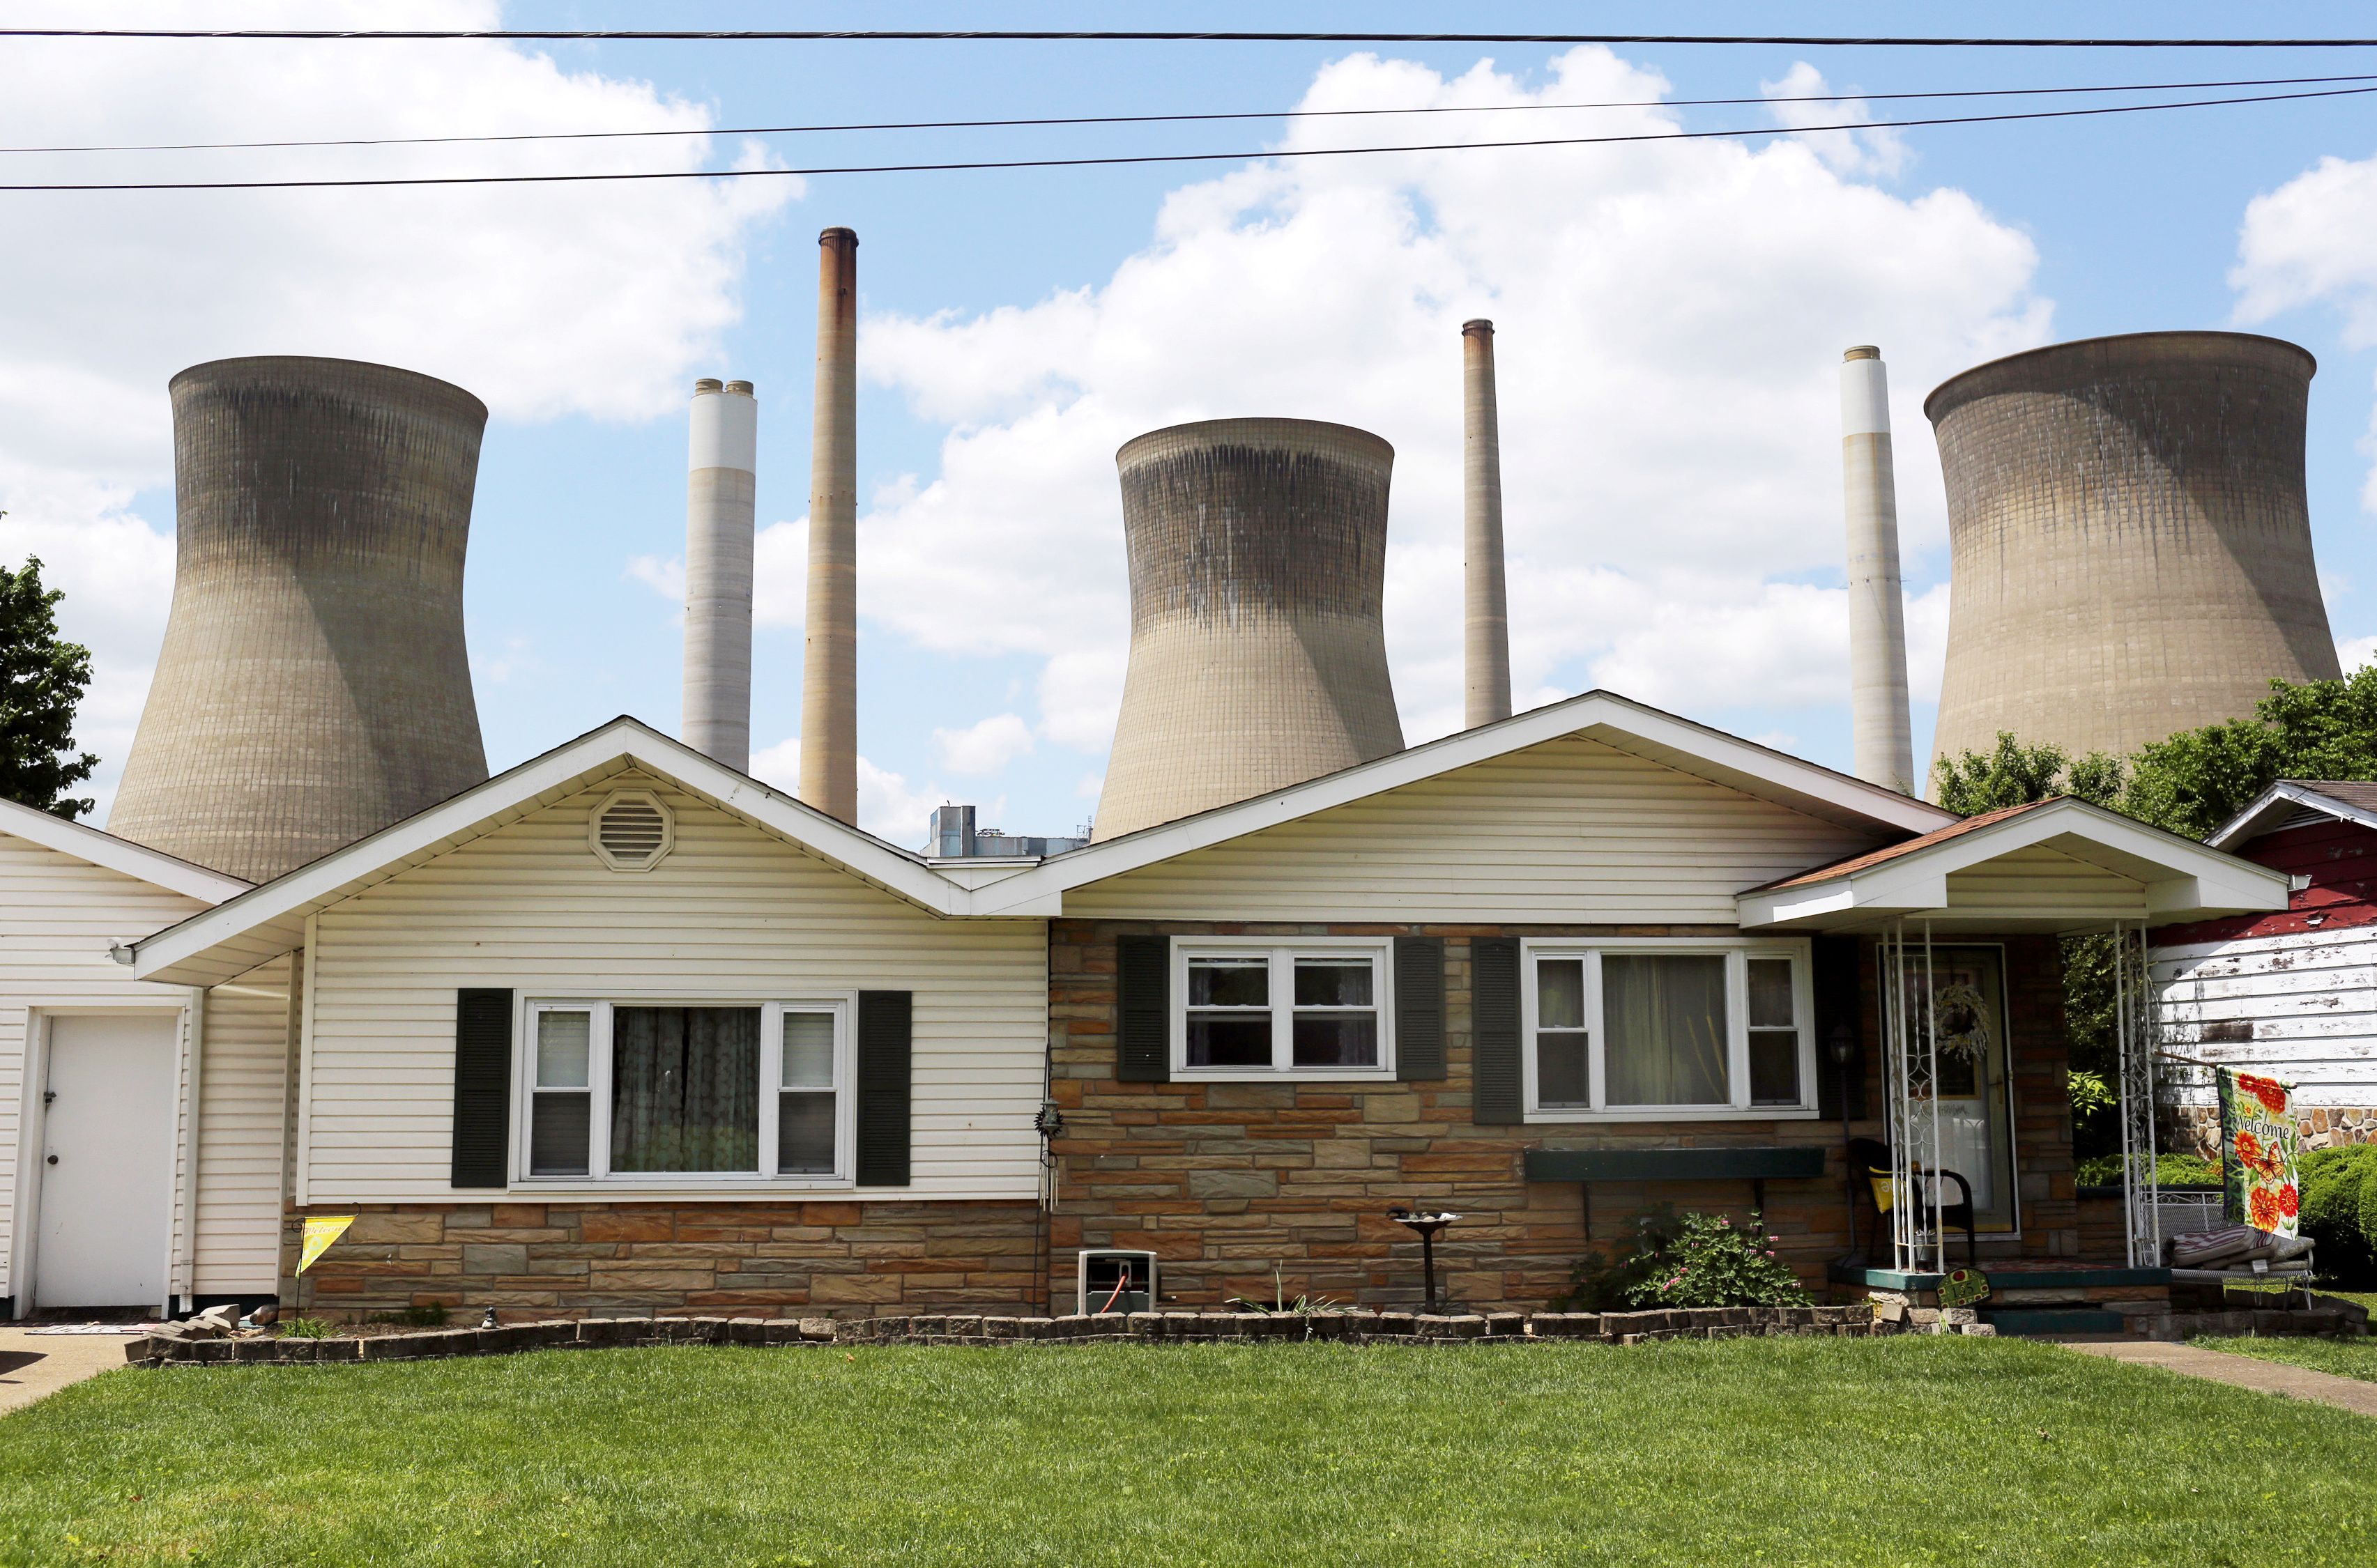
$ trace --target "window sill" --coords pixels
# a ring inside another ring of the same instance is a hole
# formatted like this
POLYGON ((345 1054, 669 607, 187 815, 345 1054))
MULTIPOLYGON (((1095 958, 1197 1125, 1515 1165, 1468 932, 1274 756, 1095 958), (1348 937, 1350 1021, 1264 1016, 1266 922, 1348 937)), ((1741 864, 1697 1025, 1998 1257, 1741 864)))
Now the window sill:
POLYGON ((1524 1123, 1547 1124, 1712 1123, 1810 1121, 1819 1119, 1821 1112, 1813 1108, 1763 1107, 1743 1110, 1727 1107, 1684 1107, 1597 1111, 1575 1110, 1531 1111, 1524 1115, 1524 1123))
POLYGON ((1398 1081, 1393 1068, 1332 1069, 1309 1067, 1288 1069, 1228 1069, 1174 1067, 1169 1071, 1171 1082, 1272 1083, 1392 1083, 1398 1081))
POLYGON ((685 1190, 764 1192, 848 1190, 857 1185, 852 1180, 836 1176, 813 1177, 770 1176, 739 1173, 639 1173, 634 1176, 524 1176, 514 1179, 509 1190, 584 1194, 673 1192, 685 1190))

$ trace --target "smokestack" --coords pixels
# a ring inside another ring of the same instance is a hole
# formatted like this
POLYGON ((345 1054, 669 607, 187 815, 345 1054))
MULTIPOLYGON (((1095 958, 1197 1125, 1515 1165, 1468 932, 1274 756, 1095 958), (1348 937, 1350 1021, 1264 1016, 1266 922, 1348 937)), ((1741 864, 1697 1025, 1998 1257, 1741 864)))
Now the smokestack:
POLYGON ((808 577, 806 623, 800 794, 802 801, 847 824, 856 821, 855 682, 855 233, 836 226, 822 232, 813 436, 808 577))
POLYGON ((682 739, 694 749, 737 771, 748 772, 756 485, 756 399, 751 383, 704 378, 696 382, 690 419, 682 739))
POLYGON ((1473 729, 1509 717, 1511 709, 1497 402, 1491 321, 1476 318, 1463 325, 1464 435, 1464 644, 1465 727, 1473 729))
POLYGON ((1913 758, 1892 444, 1887 401, 1886 372, 1877 347, 1858 346, 1846 350, 1841 377, 1846 539, 1845 581, 1849 600, 1854 772, 1868 781, 1912 796, 1919 787, 1913 758))

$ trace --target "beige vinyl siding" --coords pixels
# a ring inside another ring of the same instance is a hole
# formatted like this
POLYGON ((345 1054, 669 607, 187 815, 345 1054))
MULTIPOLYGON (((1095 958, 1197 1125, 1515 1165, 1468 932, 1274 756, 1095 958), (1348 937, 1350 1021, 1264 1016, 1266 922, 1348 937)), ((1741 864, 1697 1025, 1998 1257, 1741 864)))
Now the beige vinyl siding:
POLYGON ((1961 918, 1997 917, 2014 919, 2070 914, 2079 918, 2101 918, 2108 908, 2127 908, 2126 918, 2142 918, 2145 915, 2144 886, 2140 881, 2039 844, 2006 852, 1971 869, 1951 873, 1947 878, 1950 905, 1961 918))
MULTIPOLYGON (((2193 1060, 2266 1071, 2295 1085, 2303 1105, 2365 1107, 2377 1104, 2377 927, 2359 926, 2158 947, 2152 954, 2159 1018, 2174 1049, 2193 1060), (2205 1026, 2216 1024, 2248 1027, 2249 1039, 2204 1039, 2205 1026)), ((2209 1107, 2216 1102, 2207 1074, 2181 1073, 2177 1097, 2181 1104, 2209 1107)))
POLYGON ((282 1148, 291 961, 283 957, 207 992, 200 1065, 201 1111, 196 1179, 197 1228, 192 1289, 198 1294, 271 1294, 276 1288, 282 1202, 282 1148))
MULTIPOLYGON (((16 1294, 17 1223, 35 1218, 18 1212, 30 1018, 42 1006, 102 1008, 113 1004, 185 1005, 189 993, 185 988, 139 981, 107 954, 111 943, 140 939, 206 907, 201 902, 0 831, 0 1296, 16 1294)), ((185 1256, 180 1195, 186 1190, 177 1160, 174 1241, 177 1258, 185 1256)))
POLYGON ((1438 776, 1069 892, 1063 906, 1068 917, 1127 919, 1735 924, 1737 893, 1870 849, 1880 840, 1594 741, 1569 736, 1438 776))
MULTIPOLYGON (((1045 928, 1042 921, 940 920, 724 812, 651 779, 622 778, 534 813, 320 912, 308 958, 310 1099, 303 1118, 305 1202, 323 1204, 449 1200, 455 992, 467 987, 508 987, 522 997, 766 1001, 872 988, 914 992, 912 1186, 842 1190, 890 1197, 1033 1197, 1039 1189, 1038 1141, 1030 1125, 1042 1094, 1046 1024, 1045 928), (632 874, 608 871, 588 848, 588 816, 615 787, 653 788, 675 814, 675 849, 655 870, 632 874)), ((749 1201, 751 1187, 662 1189, 593 1183, 583 1189, 631 1201, 653 1195, 749 1201)))

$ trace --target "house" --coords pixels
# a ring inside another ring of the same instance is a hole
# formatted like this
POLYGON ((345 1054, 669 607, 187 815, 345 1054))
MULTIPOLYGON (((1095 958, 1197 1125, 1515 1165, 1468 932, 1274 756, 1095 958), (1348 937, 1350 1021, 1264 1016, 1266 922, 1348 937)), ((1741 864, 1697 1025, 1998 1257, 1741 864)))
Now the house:
POLYGON ((2247 1065, 2294 1083, 2305 1148, 2377 1139, 2377 783, 2281 779, 2207 838, 2209 845, 2289 875, 2291 892, 2286 909, 2157 927, 2151 934, 2159 1019, 2169 1051, 2190 1061, 2169 1063, 2167 1091, 2181 1137, 2199 1152, 2217 1157, 2217 1100, 2208 1064, 2247 1065))
POLYGON ((185 1308, 216 1298, 270 1299, 277 1288, 282 1203, 280 1183, 288 962, 277 957, 209 992, 138 980, 124 961, 128 943, 247 890, 247 884, 14 802, 0 801, 0 1313, 103 1305, 185 1308))
MULTIPOLYGON (((1970 1014, 1941 1092, 1946 1152, 1973 1180, 1981 1250, 2008 1263, 2078 1256, 2056 933, 2278 909, 2284 876, 2072 801, 1964 821, 1929 805, 1604 693, 1591 693, 1269 794, 1051 857, 939 861, 883 844, 625 718, 267 885, 185 909, 134 945, 133 977, 209 1021, 238 997, 289 998, 281 1298, 340 1316, 428 1302, 522 1313, 1069 1311, 1082 1248, 1154 1253, 1167 1307, 1285 1288, 1373 1304, 1418 1300, 1415 1246, 1386 1211, 1400 1203, 1459 1212, 1439 1247, 1454 1296, 1475 1306, 1537 1305, 1642 1203, 1763 1209, 1783 1255, 1813 1282, 1873 1218, 1845 1177, 1844 1137, 1884 1134, 1882 997, 1883 941, 1926 941, 1928 982, 1970 1014), (321 1213, 358 1218, 302 1281, 291 1277, 299 1220, 321 1213)), ((236 1111, 198 1095, 197 1125, 236 1111)))

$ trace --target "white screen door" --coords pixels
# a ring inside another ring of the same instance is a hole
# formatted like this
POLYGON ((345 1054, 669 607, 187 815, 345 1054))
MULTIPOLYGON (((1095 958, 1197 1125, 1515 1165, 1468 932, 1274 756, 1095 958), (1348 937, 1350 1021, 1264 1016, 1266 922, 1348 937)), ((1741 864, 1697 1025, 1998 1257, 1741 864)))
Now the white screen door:
POLYGON ((49 1025, 34 1294, 36 1308, 157 1307, 167 1299, 177 1020, 170 1012, 137 1015, 54 1016, 49 1025))

